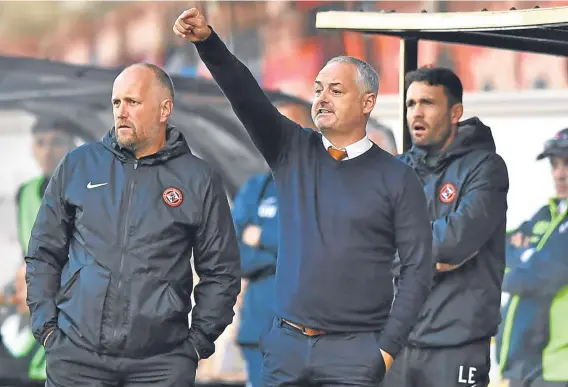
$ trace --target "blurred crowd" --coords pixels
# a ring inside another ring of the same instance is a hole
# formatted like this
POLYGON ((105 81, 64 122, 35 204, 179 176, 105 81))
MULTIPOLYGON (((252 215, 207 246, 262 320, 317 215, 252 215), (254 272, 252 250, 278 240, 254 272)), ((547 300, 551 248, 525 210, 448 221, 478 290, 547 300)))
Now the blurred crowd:
MULTIPOLYGON (((344 54, 356 56, 372 64, 378 71, 381 80, 380 93, 385 94, 398 93, 398 78, 391 75, 399 71, 399 41, 396 37, 365 35, 351 32, 323 31, 315 28, 315 16, 317 12, 329 10, 347 10, 417 12, 467 12, 483 10, 529 9, 536 5, 543 7, 567 5, 568 1, 522 1, 516 0, 471 2, 465 1, 295 1, 198 1, 190 2, 202 9, 228 46, 251 70, 264 87, 280 90, 309 99, 311 83, 320 68, 331 57, 344 54)), ((145 61, 160 65, 172 74, 182 74, 186 76, 210 76, 193 49, 174 39, 171 33, 171 20, 187 5, 182 2, 116 2, 74 1, 70 2, 37 2, 28 12, 22 13, 18 2, 3 3, 0 18, 0 54, 44 58, 78 64, 112 67, 145 61)), ((453 69, 461 78, 465 91, 563 88, 568 86, 568 73, 565 58, 463 45, 453 45, 423 41, 420 45, 419 65, 432 63, 453 69)))
MULTIPOLYGON (((568 386, 568 329, 568 257, 568 220, 568 128, 552 138, 541 155, 526 155, 550 163, 550 175, 556 194, 530 218, 507 234, 507 270, 503 285, 502 322, 495 340, 495 363, 501 384, 512 386, 526 378, 537 381, 531 387, 568 386)), ((300 97, 310 97, 314 74, 328 58, 341 54, 358 56, 374 65, 381 76, 381 93, 397 93, 398 45, 397 39, 345 33, 332 35, 314 29, 314 16, 319 11, 329 9, 396 9, 400 12, 427 11, 469 11, 496 7, 495 2, 440 2, 287 1, 283 2, 203 2, 211 21, 222 28, 219 33, 265 87, 289 92, 300 97)), ((168 38, 171 18, 186 4, 145 2, 85 6, 80 10, 50 11, 55 18, 74 12, 82 16, 54 26, 37 28, 36 35, 14 30, 11 38, 4 22, 0 36, 0 53, 49 58, 74 63, 107 66, 121 66, 138 61, 148 61, 162 65, 171 73, 192 77, 209 77, 194 51, 168 38)), ((258 386, 258 374, 262 359, 258 346, 260 332, 272 319, 272 292, 278 249, 277 228, 278 204, 271 175, 264 173, 250 177, 232 200, 234 221, 241 251, 244 280, 234 322, 218 340, 216 354, 199 365, 198 380, 203 383, 248 383, 253 387, 258 386)), ((467 90, 503 90, 521 88, 568 88, 568 73, 565 58, 542 58, 522 53, 496 52, 479 48, 422 43, 424 47, 421 63, 436 63, 456 69, 467 90)), ((0 292, 0 386, 41 386, 45 379, 45 354, 31 333, 26 302, 25 269, 23 265, 10 276, 14 279, 0 292)), ((50 176, 64 155, 77 145, 70 122, 50 116, 37 118, 32 130, 32 152, 41 174, 25 182, 14 193, 17 215, 17 232, 23 258, 38 209, 50 176)), ((397 145, 391 129, 378 124, 369 127, 368 138, 392 154, 397 154, 397 145)), ((314 128, 306 110, 290 103, 277 106, 282 113, 307 128, 314 128)), ((529 8, 537 2, 507 1, 497 6, 502 10, 506 5, 529 8)))

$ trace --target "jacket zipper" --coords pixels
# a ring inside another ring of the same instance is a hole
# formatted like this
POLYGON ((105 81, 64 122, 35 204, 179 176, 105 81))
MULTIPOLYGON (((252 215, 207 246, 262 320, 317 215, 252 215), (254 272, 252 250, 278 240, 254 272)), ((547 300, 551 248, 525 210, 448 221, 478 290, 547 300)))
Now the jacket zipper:
MULTIPOLYGON (((120 292, 122 283, 122 272, 125 252, 127 244, 128 236, 129 217, 130 207, 133 190, 135 184, 134 177, 134 172, 133 174, 128 188, 127 205, 126 212, 122 245, 120 262, 119 269, 119 277, 117 287, 117 296, 119 300, 121 296, 120 292)), ((115 342, 118 331, 118 325, 114 328, 113 337, 113 343, 115 342)), ((138 159, 134 163, 134 170, 136 170, 138 166, 138 159)))

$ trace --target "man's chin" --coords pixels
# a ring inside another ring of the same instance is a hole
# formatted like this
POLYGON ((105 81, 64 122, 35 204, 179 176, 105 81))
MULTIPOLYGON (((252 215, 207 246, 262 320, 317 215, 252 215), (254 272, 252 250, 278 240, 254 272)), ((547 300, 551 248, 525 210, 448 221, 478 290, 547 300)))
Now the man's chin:
POLYGON ((135 150, 135 146, 134 142, 130 139, 121 139, 120 136, 117 140, 117 142, 120 147, 121 148, 131 150, 135 150))
POLYGON ((316 127, 320 132, 324 134, 327 133, 331 133, 335 131, 338 131, 338 128, 335 126, 328 123, 319 123, 321 124, 316 123, 316 127))
POLYGON ((418 138, 411 136, 413 146, 414 145, 420 147, 425 147, 429 146, 429 142, 426 139, 422 138, 418 138))
POLYGON ((567 199, 568 197, 568 188, 560 187, 556 187, 556 195, 558 199, 563 200, 567 199))
POLYGON ((334 128, 334 123, 336 123, 328 119, 322 118, 318 119, 314 120, 314 121, 316 128, 321 132, 328 131, 332 131, 334 128))

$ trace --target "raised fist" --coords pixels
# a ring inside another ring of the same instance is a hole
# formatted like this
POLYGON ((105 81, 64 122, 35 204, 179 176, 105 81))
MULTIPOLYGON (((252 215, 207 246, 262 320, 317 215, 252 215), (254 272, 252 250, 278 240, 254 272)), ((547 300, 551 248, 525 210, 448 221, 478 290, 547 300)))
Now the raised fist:
POLYGON ((204 17, 197 8, 192 8, 182 12, 175 22, 173 28, 173 30, 176 35, 186 39, 194 43, 200 42, 205 40, 211 35, 211 31, 204 17))

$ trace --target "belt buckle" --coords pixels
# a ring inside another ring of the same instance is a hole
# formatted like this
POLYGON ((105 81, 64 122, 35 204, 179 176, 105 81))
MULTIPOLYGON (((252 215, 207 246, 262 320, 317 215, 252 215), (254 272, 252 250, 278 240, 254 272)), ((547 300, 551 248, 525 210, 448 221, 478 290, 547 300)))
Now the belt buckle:
POLYGON ((321 330, 314 329, 306 327, 302 327, 302 333, 307 336, 311 337, 316 336, 326 333, 321 330))
POLYGON ((304 335, 309 337, 318 336, 326 333, 322 330, 315 329, 306 327, 296 323, 294 323, 285 319, 282 319, 282 323, 283 322, 292 327, 298 330, 304 335))

